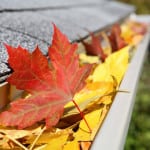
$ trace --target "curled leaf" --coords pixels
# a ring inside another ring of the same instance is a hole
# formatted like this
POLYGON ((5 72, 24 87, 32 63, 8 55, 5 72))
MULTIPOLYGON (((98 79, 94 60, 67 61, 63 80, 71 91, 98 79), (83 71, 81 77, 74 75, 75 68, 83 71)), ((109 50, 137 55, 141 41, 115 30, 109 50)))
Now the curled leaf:
POLYGON ((121 29, 119 25, 118 24, 114 24, 111 29, 110 34, 108 36, 112 49, 112 52, 119 50, 127 45, 123 38, 121 36, 121 29))
POLYGON ((85 48, 88 55, 94 55, 99 56, 102 61, 104 61, 107 56, 104 52, 100 42, 100 37, 95 35, 92 33, 90 33, 92 39, 91 43, 88 43, 82 40, 83 41, 81 41, 85 48))

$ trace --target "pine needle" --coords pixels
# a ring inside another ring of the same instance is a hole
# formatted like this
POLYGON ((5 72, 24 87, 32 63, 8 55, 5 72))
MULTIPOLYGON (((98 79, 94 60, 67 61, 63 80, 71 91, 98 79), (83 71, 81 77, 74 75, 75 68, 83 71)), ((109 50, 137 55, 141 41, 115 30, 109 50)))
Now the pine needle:
POLYGON ((25 150, 28 150, 28 148, 27 148, 15 139, 14 140, 11 136, 7 135, 5 136, 19 146, 25 150))
POLYGON ((45 131, 46 127, 45 125, 41 130, 38 135, 33 142, 30 148, 28 149, 31 150, 32 150, 38 140, 44 131, 45 131))

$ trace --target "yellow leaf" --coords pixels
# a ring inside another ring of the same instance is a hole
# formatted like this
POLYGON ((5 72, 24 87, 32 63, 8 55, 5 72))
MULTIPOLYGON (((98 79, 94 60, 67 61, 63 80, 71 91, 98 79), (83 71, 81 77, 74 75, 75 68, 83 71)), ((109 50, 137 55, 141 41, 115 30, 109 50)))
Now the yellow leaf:
MULTIPOLYGON (((42 135, 41 135, 36 143, 37 144, 49 143, 51 140, 52 139, 59 138, 61 135, 65 135, 70 136, 68 135, 72 134, 72 130, 71 129, 67 129, 59 130, 59 128, 57 132, 57 130, 53 132, 48 130, 42 133, 42 135)), ((31 143, 33 139, 28 139, 29 143, 31 140, 31 143)))
POLYGON ((2 136, 4 137, 0 139, 0 149, 4 150, 5 149, 10 149, 9 141, 10 141, 6 136, 2 136))
POLYGON ((91 64, 96 63, 100 63, 100 60, 98 56, 89 56, 84 53, 80 53, 79 56, 80 62, 83 63, 87 63, 91 64))
POLYGON ((98 96, 98 98, 103 96, 104 95, 105 95, 113 91, 114 90, 113 87, 113 83, 111 82, 96 82, 92 83, 87 83, 87 85, 83 91, 76 94, 74 98, 80 105, 80 102, 85 101, 87 99, 98 96))
POLYGON ((1 125, 0 130, 0 132, 4 134, 5 135, 7 135, 14 139, 19 139, 24 137, 31 136, 34 134, 38 134, 41 130, 41 126, 37 126, 39 127, 35 126, 35 128, 31 129, 31 128, 27 130, 22 130, 14 129, 6 127, 2 127, 1 125))
MULTIPOLYGON (((132 46, 137 46, 135 45, 139 44, 140 40, 141 41, 143 37, 143 35, 139 34, 137 34, 133 31, 132 26, 133 28, 133 24, 128 22, 128 23, 121 26, 122 32, 121 36, 122 36, 125 41, 132 46)), ((136 26, 135 24, 134 26, 136 26)))
POLYGON ((44 149, 42 150, 62 150, 64 146, 64 145, 67 141, 69 134, 69 132, 64 130, 65 131, 58 133, 60 134, 55 134, 55 136, 51 137, 53 136, 48 137, 50 136, 44 137, 47 138, 48 142, 48 143, 44 149))
POLYGON ((45 148, 46 144, 45 145, 41 145, 36 147, 36 148, 33 149, 35 150, 43 150, 45 148))
POLYGON ((96 68, 93 73, 89 78, 92 82, 99 82, 103 81, 108 82, 113 82, 114 78, 113 80, 112 76, 116 79, 118 84, 120 84, 121 81, 126 70, 128 66, 129 53, 128 52, 130 48, 130 46, 127 46, 118 51, 112 54, 108 57, 107 58, 103 64, 99 64, 96 68))
MULTIPOLYGON (((110 55, 103 64, 99 64, 95 69, 93 73, 88 79, 87 85, 85 88, 75 95, 74 99, 79 106, 81 110, 83 110, 87 104, 94 100, 94 101, 105 95, 115 91, 114 88, 115 85, 116 87, 116 83, 115 83, 117 80, 117 85, 119 85, 127 68, 128 64, 129 55, 128 52, 130 48, 130 46, 127 46, 122 49, 110 55), (116 81, 113 80, 115 79, 116 81), (110 86, 111 84, 111 88, 110 86)), ((69 110, 73 109, 72 113, 77 113, 77 110, 75 109, 74 108, 74 104, 71 102, 69 102, 65 107, 66 109, 69 108, 69 110)), ((111 103, 111 101, 107 101, 107 103, 111 103)))
POLYGON ((103 48, 105 54, 108 56, 111 54, 111 50, 112 51, 110 46, 106 46, 108 47, 103 48))
POLYGON ((101 103, 102 103, 106 105, 108 105, 112 103, 112 99, 110 98, 113 96, 105 96, 101 98, 101 103))
MULTIPOLYGON (((100 109, 93 111, 89 113, 86 115, 85 116, 86 119, 89 124, 90 128, 93 129, 98 125, 100 118, 102 110, 100 109)), ((80 129, 87 131, 88 131, 87 125, 86 124, 84 120, 83 119, 80 123, 80 127, 79 125, 80 129)))
POLYGON ((101 126, 103 121, 106 116, 107 112, 108 114, 109 106, 108 108, 106 104, 101 110, 101 115, 99 121, 98 127, 93 129, 91 136, 91 139, 94 139, 96 134, 98 130, 101 126))
POLYGON ((12 137, 13 139, 17 139, 22 138, 26 136, 28 136, 32 134, 31 131, 23 130, 17 130, 13 129, 15 130, 7 129, 0 129, 0 132, 6 135, 8 135, 12 137))
MULTIPOLYGON (((90 133, 88 128, 84 120, 81 120, 78 131, 74 134, 75 138, 74 140, 79 141, 89 141, 94 140, 91 138, 91 134, 93 133, 90 133)), ((89 125, 92 130, 92 131, 96 132, 93 130, 98 129, 99 125, 100 117, 101 117, 102 109, 98 109, 98 110, 93 111, 89 113, 86 115, 85 116, 86 119, 89 125)))
POLYGON ((122 30, 121 35, 121 37, 129 44, 133 43, 132 42, 132 39, 134 35, 134 32, 130 29, 129 25, 125 24, 124 23, 121 27, 121 32, 122 30))
POLYGON ((72 141, 70 142, 69 142, 65 145, 64 146, 63 150, 80 150, 80 147, 78 142, 76 141, 72 141))
POLYGON ((108 82, 112 82, 112 77, 110 75, 110 67, 105 63, 101 63, 103 64, 98 65, 95 69, 92 75, 90 75, 88 79, 92 81, 93 82, 103 82, 101 81, 105 82, 103 81, 108 82))
MULTIPOLYGON (((74 99, 79 106, 81 110, 84 110, 90 102, 95 101, 104 96, 104 95, 108 95, 110 93, 115 92, 114 85, 114 83, 110 82, 95 82, 93 83, 87 83, 86 87, 78 93, 75 95, 74 99)), ((70 103, 66 104, 65 109, 71 108, 71 107, 75 109, 70 109, 72 110, 68 112, 71 113, 69 112, 74 113, 78 113, 78 112, 76 108, 74 108, 74 104, 72 102, 68 102, 70 103)), ((110 101, 109 101, 110 103, 112 102, 110 101)))

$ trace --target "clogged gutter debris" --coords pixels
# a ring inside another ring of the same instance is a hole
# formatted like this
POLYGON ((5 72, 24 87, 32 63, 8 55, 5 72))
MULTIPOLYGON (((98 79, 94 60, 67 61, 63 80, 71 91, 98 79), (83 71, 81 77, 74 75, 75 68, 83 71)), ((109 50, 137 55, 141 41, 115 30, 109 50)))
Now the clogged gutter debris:
POLYGON ((54 25, 54 31, 52 45, 48 48, 49 54, 48 53, 49 59, 44 56, 38 47, 31 53, 21 47, 15 48, 5 44, 9 57, 8 62, 13 71, 13 73, 7 78, 7 82, 11 85, 16 86, 16 88, 24 91, 19 98, 15 99, 9 103, 7 105, 0 114, 0 149, 22 149, 27 150, 38 149, 47 150, 51 149, 70 150, 73 146, 75 150, 89 150, 92 143, 98 130, 107 114, 117 92, 125 92, 118 88, 128 67, 130 57, 129 52, 134 52, 147 31, 147 27, 143 24, 128 20, 128 21, 120 25, 116 24, 111 27, 107 33, 105 31, 97 35, 90 33, 91 37, 91 41, 81 41, 85 49, 83 53, 77 54, 77 44, 71 44, 66 36, 54 25), (106 44, 102 44, 103 40, 106 44))

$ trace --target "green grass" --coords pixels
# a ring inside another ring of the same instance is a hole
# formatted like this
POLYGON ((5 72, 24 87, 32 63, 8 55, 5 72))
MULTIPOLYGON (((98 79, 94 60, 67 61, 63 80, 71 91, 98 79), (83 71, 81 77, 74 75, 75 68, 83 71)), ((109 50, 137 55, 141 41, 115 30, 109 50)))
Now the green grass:
POLYGON ((125 150, 150 150, 150 57, 148 61, 148 59, 146 59, 144 64, 143 69, 139 83, 135 104, 133 112, 131 121, 127 138, 125 146, 125 150))

